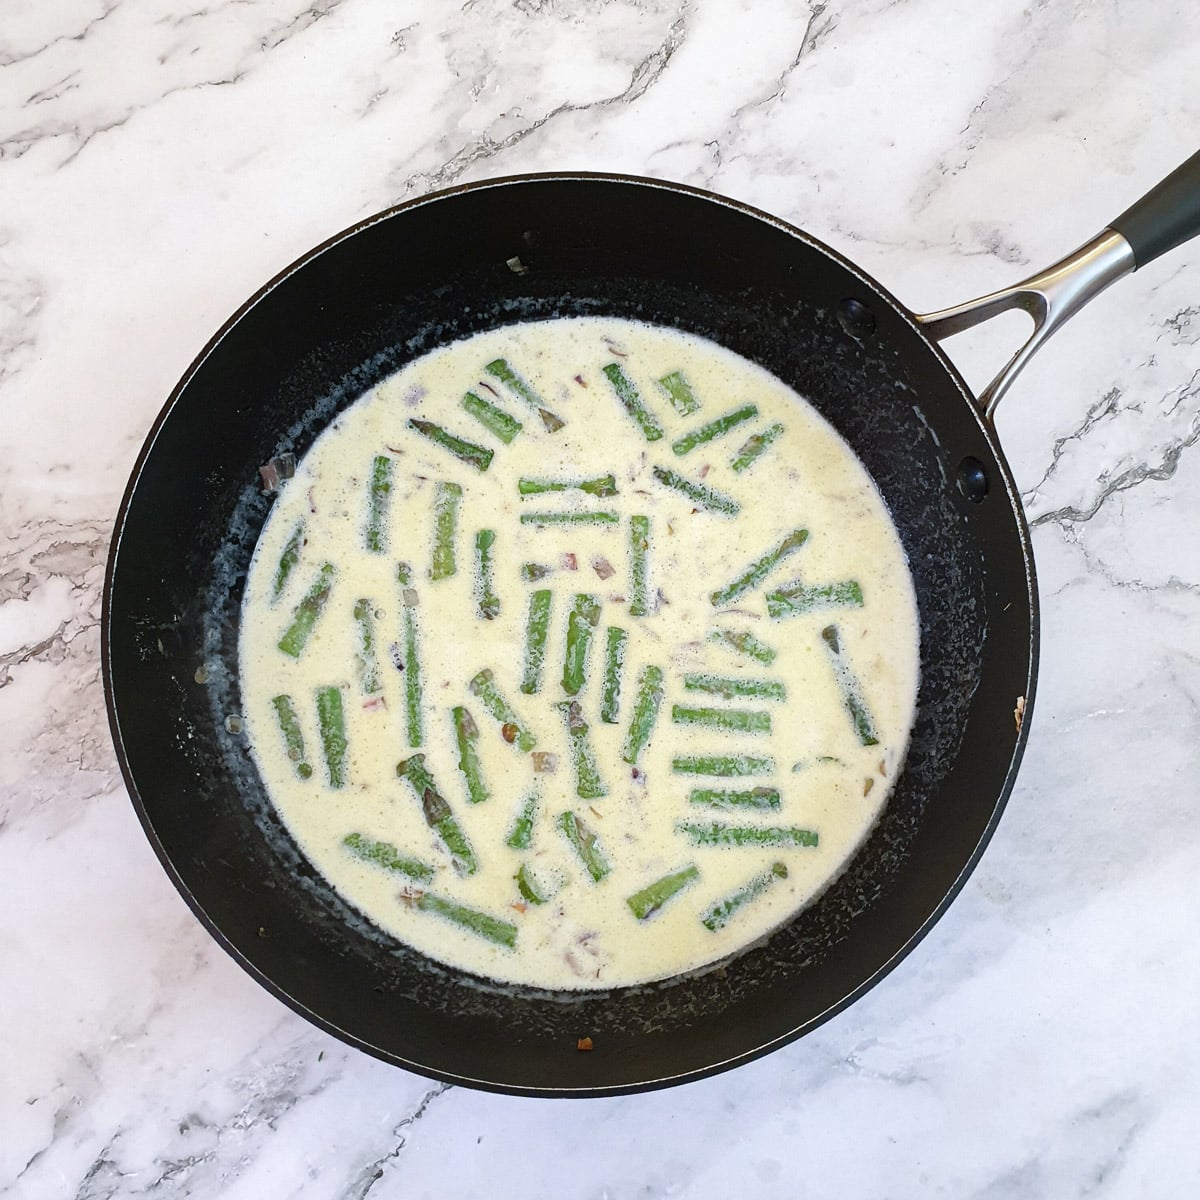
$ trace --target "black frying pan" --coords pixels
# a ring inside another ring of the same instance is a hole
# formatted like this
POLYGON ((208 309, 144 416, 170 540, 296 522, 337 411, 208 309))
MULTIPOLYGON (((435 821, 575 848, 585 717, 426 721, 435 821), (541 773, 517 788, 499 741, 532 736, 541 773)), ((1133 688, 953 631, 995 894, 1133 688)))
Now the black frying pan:
POLYGON ((143 447, 116 520, 103 604, 103 665, 111 727, 127 785, 148 837, 181 894, 225 949, 269 990, 317 1025, 384 1060, 445 1080, 522 1094, 606 1094, 663 1086, 732 1067, 808 1032, 870 988, 918 942, 964 883, 1002 813, 1023 748, 1024 731, 1013 710, 1032 704, 1037 650, 1037 600, 1029 537, 1014 484, 985 412, 1027 356, 1028 346, 978 403, 934 340, 1014 304, 1031 310, 1047 332, 1096 290, 1200 230, 1200 154, 1081 252, 1019 288, 929 318, 916 317, 846 260, 791 226, 720 197, 655 181, 588 175, 497 180, 421 199, 368 220, 319 247, 266 286, 213 338, 176 387, 143 447), (863 459, 889 504, 909 556, 920 606, 922 665, 917 720, 905 769, 871 839, 822 898, 768 940, 714 973, 604 994, 562 995, 494 985, 437 966, 371 926, 313 872, 273 813, 238 729, 237 620, 247 566, 271 502, 259 488, 258 466, 285 450, 301 456, 336 412, 407 361, 449 340, 515 321, 588 313, 637 318, 702 334, 757 362, 813 401, 863 459), (579 1036, 593 1038, 592 1053, 576 1051, 579 1036))

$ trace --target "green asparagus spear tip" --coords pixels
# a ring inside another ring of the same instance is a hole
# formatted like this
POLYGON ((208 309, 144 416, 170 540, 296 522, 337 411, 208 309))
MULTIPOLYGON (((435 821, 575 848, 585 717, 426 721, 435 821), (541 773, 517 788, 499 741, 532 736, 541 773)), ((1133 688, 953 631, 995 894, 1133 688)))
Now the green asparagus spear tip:
POLYGON ((775 769, 774 759, 766 756, 736 755, 704 755, 700 756, 680 756, 673 759, 672 770, 678 774, 709 775, 723 777, 736 777, 773 774, 775 769))
POLYGON ((617 494, 615 475, 610 474, 592 479, 557 480, 521 477, 518 482, 518 489, 520 496, 576 490, 598 497, 609 497, 617 494))
POLYGON ((658 385, 666 394, 675 410, 681 415, 686 416, 698 410, 700 406, 682 372, 675 371, 657 380, 658 385))
POLYGON ((530 595, 526 628, 524 669, 520 689, 524 694, 534 694, 541 688, 552 603, 552 591, 548 590, 534 590, 530 595))
POLYGON ((463 462, 474 467, 481 472, 486 472, 494 455, 494 450, 455 436, 435 423, 414 418, 408 421, 410 427, 463 462))
POLYGON ((500 613, 500 600, 493 590, 493 571, 495 530, 483 529, 476 532, 475 543, 477 605, 479 615, 484 619, 493 620, 500 613))
POLYGON ((625 373, 619 363, 611 362, 602 369, 626 411, 638 426, 647 441, 653 441, 663 438, 663 429, 657 419, 643 403, 635 386, 625 373))
POLYGON ((684 495, 696 507, 728 516, 735 516, 740 510, 740 505, 736 500, 705 485, 688 479, 668 468, 656 466, 652 470, 653 477, 663 485, 684 495))
POLYGON ((386 546, 388 500, 391 489, 392 465, 393 461, 388 455, 378 455, 374 458, 368 496, 368 509, 365 541, 367 550, 374 553, 382 553, 386 546))
POLYGON ((393 844, 383 841, 375 841, 355 831, 343 838, 343 845, 355 857, 383 868, 391 872, 404 875, 419 882, 427 882, 433 878, 434 872, 433 868, 415 859, 401 855, 393 844))
POLYGON ((478 868, 478 863, 471 845, 448 803, 438 790, 431 774, 426 766, 423 754, 417 754, 397 764, 397 774, 408 781, 421 804, 425 822, 439 837, 451 857, 453 868, 461 875, 474 874, 478 868))
POLYGON ((313 773, 312 767, 306 760, 303 734, 299 719, 290 696, 283 694, 273 697, 271 702, 276 712, 288 757, 294 764, 297 776, 302 779, 310 779, 313 773))
POLYGON ((762 642, 748 631, 738 631, 726 629, 714 629, 709 634, 708 640, 754 659, 765 665, 772 665, 778 653, 762 642))
POLYGON ((326 763, 329 785, 335 789, 345 786, 345 762, 347 746, 341 690, 337 687, 325 687, 318 689, 316 695, 319 731, 326 763))
POLYGON ((295 610, 291 624, 278 643, 279 650, 294 658, 299 658, 327 601, 336 573, 334 566, 326 562, 321 568, 317 578, 295 610))
POLYGON ((771 715, 765 711, 710 708, 696 708, 674 705, 672 709, 672 719, 674 723, 684 725, 697 725, 717 730, 748 733, 771 733, 771 715))
POLYGON ((797 827, 761 826, 736 826, 721 822, 702 823, 683 822, 675 824, 676 831, 685 834, 693 844, 706 846, 813 847, 818 846, 818 834, 814 831, 797 827))
POLYGON ((586 683, 587 665, 593 632, 599 621, 601 606, 594 596, 586 594, 578 594, 568 617, 562 688, 570 696, 577 695, 586 683))
POLYGON ((536 412, 545 406, 537 392, 520 376, 514 371, 505 359, 500 358, 488 363, 485 367, 486 372, 501 383, 536 412))
POLYGON ((763 431, 750 437, 740 448, 735 456, 731 461, 731 466, 734 471, 739 473, 748 469, 783 432, 785 427, 781 424, 774 423, 763 431))
POLYGON ((353 614, 359 633, 359 675, 362 694, 371 695, 380 691, 381 687, 376 649, 374 605, 367 599, 361 598, 355 602, 353 614))
POLYGON ((451 709, 459 757, 458 766, 464 777, 469 798, 472 803, 479 803, 488 799, 489 792, 482 778, 480 761, 478 751, 479 730, 470 712, 464 707, 458 706, 451 709))
POLYGON ((848 580, 826 585, 806 586, 798 582, 765 594, 768 614, 773 619, 840 607, 860 607, 864 604, 861 586, 856 580, 848 580))
POLYGON ((774 788, 760 786, 747 790, 711 789, 692 789, 690 796, 690 803, 716 808, 730 810, 749 809, 771 811, 780 809, 780 791, 774 788))
POLYGON ((548 890, 539 884, 526 863, 521 863, 516 873, 515 878, 519 893, 523 899, 531 903, 539 905, 544 904, 550 897, 548 890))
POLYGON ((501 731, 506 741, 516 744, 521 751, 528 752, 536 745, 536 737, 528 730, 497 689, 492 670, 488 668, 481 671, 470 681, 469 687, 472 693, 478 697, 493 717, 501 726, 501 731))
POLYGON ((879 741, 872 717, 863 695, 861 685, 846 658, 837 625, 830 625, 821 631, 821 637, 833 666, 837 682, 842 694, 844 705, 850 717, 859 740, 863 746, 877 745, 879 741))
POLYGON ((304 525, 302 520, 296 525, 295 529, 284 548, 279 561, 273 583, 273 599, 277 599, 281 594, 292 571, 299 559, 300 550, 304 539, 304 525))
POLYGON ((619 523, 620 517, 613 511, 569 511, 558 512, 521 513, 519 519, 520 523, 540 526, 597 525, 613 525, 619 523))
POLYGON ((684 689, 718 695, 726 699, 738 697, 750 697, 769 700, 784 701, 787 695, 785 685, 778 681, 753 678, 720 676, 706 673, 684 674, 684 689))
POLYGON ((472 392, 466 392, 462 402, 462 407, 492 433, 506 444, 510 444, 522 430, 522 424, 508 413, 472 392))
POLYGON ((434 534, 430 578, 435 581, 452 576, 456 573, 456 545, 458 512, 463 492, 461 487, 454 483, 441 481, 436 484, 434 499, 434 534))
POLYGON ((576 794, 583 799, 596 799, 607 795, 607 789, 600 777, 594 753, 588 737, 589 727, 582 715, 581 708, 577 700, 558 704, 566 719, 569 743, 571 749, 576 778, 576 794))
POLYGON ((531 845, 536 814, 540 801, 540 793, 536 787, 528 792, 513 824, 510 828, 506 840, 506 845, 513 849, 524 850, 529 849, 531 845))
POLYGON ((664 694, 663 681, 663 671, 658 666, 648 665, 643 670, 639 678, 633 716, 623 749, 622 757, 625 762, 635 765, 653 730, 664 694))
POLYGON ((750 404, 733 410, 714 420, 682 436, 672 443, 672 449, 677 456, 684 456, 697 447, 725 435, 742 423, 752 419, 759 414, 756 405, 750 404))
POLYGON ((630 517, 630 567, 631 581, 629 611, 632 616, 645 616, 648 611, 647 560, 649 545, 650 521, 648 516, 639 514, 630 517))
POLYGON ((491 942, 511 948, 515 947, 518 934, 517 925, 428 892, 424 892, 415 899, 415 906, 420 910, 433 913, 491 942))
POLYGON ((613 626, 607 629, 606 640, 605 666, 600 715, 603 722, 616 725, 619 716, 621 683, 628 635, 624 629, 613 626))
POLYGON ((557 821, 558 827, 575 851, 593 881, 598 882, 611 872, 611 867, 595 835, 577 814, 569 810, 560 814, 557 821))
POLYGON ((701 916, 701 923, 711 931, 715 932, 724 927, 741 908, 761 895, 777 880, 788 878, 788 869, 782 862, 776 862, 768 869, 756 875, 746 883, 724 898, 717 901, 701 916))
POLYGON ((793 553, 805 544, 809 535, 807 529, 795 529, 776 546, 755 562, 740 576, 725 587, 711 593, 710 600, 713 606, 723 606, 731 603, 762 583, 768 574, 793 553))
POLYGON ((694 864, 663 877, 627 898, 626 903, 638 920, 645 920, 658 910, 669 900, 699 878, 698 868, 694 864))

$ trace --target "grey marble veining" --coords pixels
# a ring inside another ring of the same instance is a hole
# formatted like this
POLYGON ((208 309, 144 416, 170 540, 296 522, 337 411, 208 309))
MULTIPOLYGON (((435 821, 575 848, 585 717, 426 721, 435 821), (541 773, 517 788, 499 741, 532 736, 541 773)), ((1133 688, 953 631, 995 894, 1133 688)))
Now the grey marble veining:
MULTIPOLYGON (((897 0, 519 0, 515 1, 227 0, 180 6, 160 0, 74 0, 11 7, 0 22, 0 949, 1 958, 0 1197, 558 1197, 943 1197, 991 1199, 1192 1195, 1200 1184, 1200 1053, 1191 1034, 1200 989, 1197 779, 1200 727, 1200 243, 1185 247, 1108 291, 1040 353, 1005 400, 997 422, 1033 526, 1045 621, 1038 704, 1021 777, 996 837, 964 892, 914 955, 862 1001, 803 1041, 732 1073, 665 1093, 582 1104, 508 1099, 443 1086, 377 1063, 314 1030, 256 987, 206 936, 169 884, 135 821, 109 743, 98 665, 100 598, 110 525, 136 452, 167 393, 212 332, 256 287, 319 240, 374 211, 442 186, 521 171, 586 168, 656 175, 719 190, 796 222, 855 260, 915 309, 936 309, 1015 280, 1083 241, 1197 147, 1200 28, 1183 2, 897 0)), ((1023 332, 1017 318, 946 344, 973 383, 982 385, 1023 332)))

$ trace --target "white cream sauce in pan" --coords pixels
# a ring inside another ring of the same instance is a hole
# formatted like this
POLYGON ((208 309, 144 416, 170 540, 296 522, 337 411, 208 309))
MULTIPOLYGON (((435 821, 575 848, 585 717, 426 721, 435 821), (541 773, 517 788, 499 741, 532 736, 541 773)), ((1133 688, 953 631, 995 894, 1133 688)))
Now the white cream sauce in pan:
POLYGON ((519 324, 465 339, 408 365, 335 419, 281 490, 252 560, 242 617, 240 668, 247 732, 268 793, 304 852, 337 890, 385 930, 439 961, 494 979, 557 989, 611 988, 693 971, 754 943, 810 902, 839 874, 874 825, 902 762, 913 719, 919 664, 916 603, 903 551, 882 500, 857 458, 810 405, 765 371, 706 340, 626 320, 589 318, 519 324), (541 678, 527 664, 530 613, 549 603, 541 678), (490 530, 490 584, 481 587, 477 534, 490 530), (522 495, 519 480, 590 485, 522 495), (513 724, 488 711, 493 690, 519 719, 513 724), (588 514, 583 523, 542 523, 538 514, 588 514), (610 641, 623 643, 619 672, 606 672, 610 641), (459 733, 475 763, 472 777, 462 770, 459 733), (638 750, 631 726, 650 731, 638 750), (516 829, 528 802, 533 822, 516 829), (346 745, 339 754, 337 707, 346 745))

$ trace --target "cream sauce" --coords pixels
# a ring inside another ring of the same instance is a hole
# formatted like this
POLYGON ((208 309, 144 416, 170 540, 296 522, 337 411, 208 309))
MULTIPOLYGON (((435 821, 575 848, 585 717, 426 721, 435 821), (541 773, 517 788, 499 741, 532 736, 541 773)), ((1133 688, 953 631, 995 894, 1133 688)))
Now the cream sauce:
POLYGON ((608 988, 664 978, 720 961, 760 939, 814 899, 835 879, 875 824, 903 759, 914 714, 919 664, 917 608, 904 553, 880 495, 855 455, 812 407, 769 373, 703 338, 620 319, 582 318, 520 324, 466 338, 414 361, 345 410, 317 440, 275 502, 251 564, 242 617, 240 669, 247 732, 267 792, 302 849, 335 888, 380 927, 438 961, 493 979, 556 989, 608 988), (593 595, 601 608, 577 699, 605 796, 580 798, 563 702, 568 614, 578 594, 593 595), (461 876, 398 763, 417 752, 472 847, 480 869, 461 876), (776 847, 695 845, 680 824, 713 824, 810 830, 817 844, 776 847), (808 588, 857 581, 863 600, 780 618, 768 616, 767 595, 797 580, 808 588), (541 773, 468 686, 484 668, 557 770, 541 773), (663 670, 663 700, 636 769, 622 759, 641 675, 651 665, 663 670), (339 688, 347 743, 344 786, 331 788, 320 734, 316 693, 339 688), (522 693, 530 594, 547 588, 553 595, 540 691, 522 693), (453 575, 431 579, 438 483, 458 484, 453 575), (277 648, 325 562, 336 569, 332 587, 297 658, 277 648), (742 779, 679 774, 675 759, 743 754, 771 760, 769 773, 742 779), (801 527, 809 538, 732 603, 714 606, 711 596, 801 527), (727 731, 673 721, 674 706, 767 713, 770 732, 727 731), (416 882, 353 855, 343 843, 354 833, 429 865, 434 877, 416 882), (786 700, 713 695, 684 688, 691 673, 772 682, 786 688, 786 700), (457 705, 472 714, 486 800, 470 802, 451 715, 457 705), (627 630, 617 723, 600 720, 608 627, 627 630), (777 789, 779 809, 722 811, 691 801, 694 789, 777 789), (631 616, 631 523, 634 515, 648 516, 647 615, 631 616), (833 625, 878 742, 864 745, 822 631, 833 625), (582 817, 612 869, 596 883, 556 822, 565 811, 582 817), (482 912, 516 929, 510 948, 433 910, 427 894, 482 912), (406 622, 416 625, 423 729, 419 749, 408 744, 406 622), (410 427, 410 419, 429 421, 495 454, 483 473, 410 427), (638 919, 627 899, 661 878, 693 866, 697 876, 651 915, 638 919), (603 371, 618 362, 665 436, 648 442, 603 371), (737 501, 736 516, 706 509, 655 478, 659 466, 737 501), (373 462, 381 454, 391 462, 379 552, 367 550, 373 462), (502 356, 565 424, 557 430, 484 366, 502 356), (506 412, 524 427, 508 445, 461 407, 468 391, 506 412), (380 691, 364 695, 357 600, 371 602, 380 691), (518 479, 593 480, 612 473, 616 495, 566 491, 521 496, 518 479), (715 906, 775 865, 787 868, 714 930, 702 922, 715 906), (474 537, 492 529, 494 619, 481 616, 474 537), (677 439, 749 404, 758 414, 681 455, 673 451, 677 439), (302 778, 272 702, 290 696, 312 775, 302 778), (614 512, 617 524, 545 525, 520 521, 524 513, 614 512), (528 850, 505 843, 531 788, 541 794, 528 850), (719 630, 751 635, 777 654, 766 664, 711 636, 719 630), (685 416, 657 380, 680 371, 700 407, 685 416), (748 441, 778 423, 783 430, 743 471, 730 465, 748 441), (278 564, 299 525, 304 531, 296 563, 275 596, 278 564), (547 903, 522 900, 515 877, 522 863, 547 903), (544 579, 524 579, 522 565, 549 567, 544 579), (400 561, 412 566, 407 590, 396 579, 400 561))

